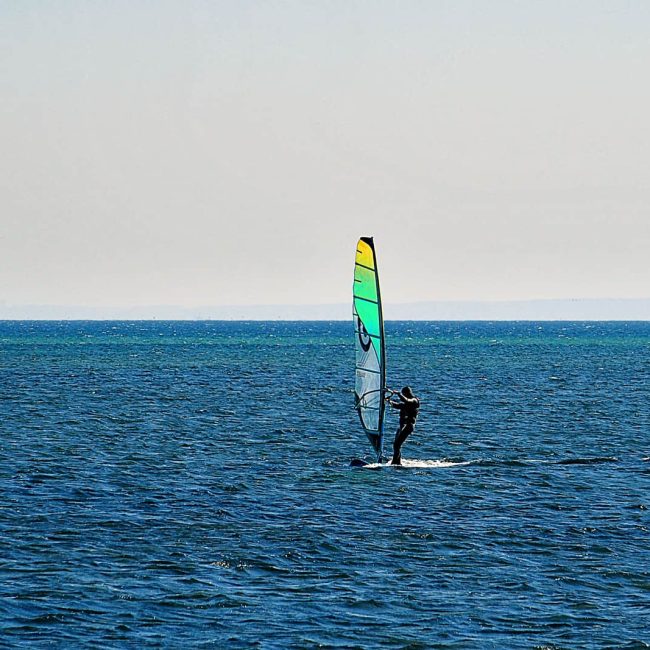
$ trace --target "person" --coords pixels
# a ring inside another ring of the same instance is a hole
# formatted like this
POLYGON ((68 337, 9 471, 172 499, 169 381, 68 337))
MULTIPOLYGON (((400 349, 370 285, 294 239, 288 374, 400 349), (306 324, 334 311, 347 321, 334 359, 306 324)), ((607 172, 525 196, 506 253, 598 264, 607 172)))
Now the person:
MULTIPOLYGON (((401 465, 401 447, 409 435, 413 432, 417 418, 420 406, 419 398, 415 397, 410 387, 406 385, 398 394, 400 401, 394 401, 389 396, 385 397, 390 407, 400 410, 400 417, 399 426, 396 433, 393 445, 393 456, 391 464, 396 465, 401 465)), ((391 391, 391 395, 395 395, 396 391, 391 391)))

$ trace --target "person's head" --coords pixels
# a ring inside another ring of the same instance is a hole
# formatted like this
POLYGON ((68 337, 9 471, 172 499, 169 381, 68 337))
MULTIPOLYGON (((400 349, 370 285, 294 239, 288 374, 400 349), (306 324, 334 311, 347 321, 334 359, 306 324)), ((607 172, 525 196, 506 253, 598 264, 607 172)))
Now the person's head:
POLYGON ((401 393, 404 397, 409 398, 413 398, 414 396, 412 391, 410 387, 406 386, 402 388, 401 393))

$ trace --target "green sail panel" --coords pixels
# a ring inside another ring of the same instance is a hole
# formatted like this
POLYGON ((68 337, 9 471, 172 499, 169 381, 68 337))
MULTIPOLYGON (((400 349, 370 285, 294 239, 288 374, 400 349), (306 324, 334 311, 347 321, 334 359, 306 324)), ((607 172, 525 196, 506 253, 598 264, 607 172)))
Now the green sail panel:
POLYGON ((358 241, 355 262, 353 293, 353 315, 355 327, 355 404, 363 427, 377 455, 381 456, 383 437, 385 378, 385 360, 384 329, 378 273, 373 238, 363 237, 358 241))

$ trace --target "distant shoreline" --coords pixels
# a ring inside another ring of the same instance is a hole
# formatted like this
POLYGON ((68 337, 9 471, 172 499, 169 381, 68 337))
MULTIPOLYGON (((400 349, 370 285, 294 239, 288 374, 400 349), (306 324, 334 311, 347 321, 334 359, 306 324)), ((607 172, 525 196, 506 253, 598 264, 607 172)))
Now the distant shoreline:
MULTIPOLYGON (((650 321, 650 298, 644 299, 596 299, 501 301, 435 301, 384 305, 384 317, 388 321, 650 321)), ((242 321, 345 321, 351 319, 351 304, 308 305, 266 305, 185 307, 158 305, 138 307, 105 307, 42 305, 9 305, 0 303, 0 320, 68 321, 83 320, 115 320, 242 321)))

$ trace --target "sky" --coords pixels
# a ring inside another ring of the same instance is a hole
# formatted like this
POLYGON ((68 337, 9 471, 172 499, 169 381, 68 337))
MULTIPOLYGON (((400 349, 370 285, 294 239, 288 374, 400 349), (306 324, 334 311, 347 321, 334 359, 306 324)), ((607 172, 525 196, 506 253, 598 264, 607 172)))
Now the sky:
POLYGON ((643 1, 435 1, 167 1, 29 2, 4 0, 0 10, 0 304, 109 307, 348 303, 357 237, 375 236, 385 302, 488 301, 582 298, 650 298, 650 83, 650 3, 643 1))

